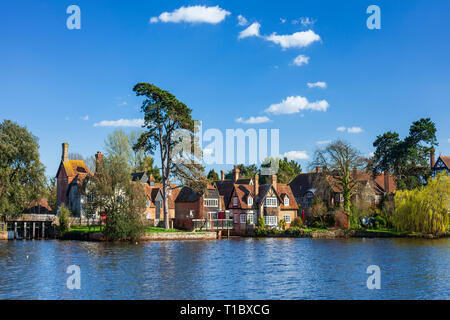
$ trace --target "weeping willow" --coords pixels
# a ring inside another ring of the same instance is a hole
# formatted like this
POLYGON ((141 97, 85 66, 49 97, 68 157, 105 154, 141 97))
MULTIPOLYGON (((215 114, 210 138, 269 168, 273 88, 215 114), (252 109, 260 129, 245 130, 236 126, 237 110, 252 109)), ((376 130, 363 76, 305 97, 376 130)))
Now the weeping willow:
POLYGON ((395 197, 395 210, 393 222, 397 230, 407 232, 416 232, 438 234, 446 232, 449 228, 450 214, 450 176, 444 173, 440 173, 433 179, 429 178, 427 186, 411 190, 397 191, 395 197))

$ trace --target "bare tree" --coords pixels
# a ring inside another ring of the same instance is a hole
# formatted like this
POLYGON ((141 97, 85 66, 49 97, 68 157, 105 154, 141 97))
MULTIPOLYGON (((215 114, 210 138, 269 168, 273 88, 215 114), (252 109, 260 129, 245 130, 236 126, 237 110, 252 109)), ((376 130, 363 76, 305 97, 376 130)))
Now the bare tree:
POLYGON ((323 149, 319 149, 315 152, 314 159, 311 165, 314 167, 320 167, 330 184, 335 184, 342 192, 344 203, 344 208, 348 213, 350 210, 351 198, 358 190, 358 182, 357 177, 352 174, 353 170, 362 170, 366 164, 365 160, 357 150, 347 142, 341 140, 337 140, 329 144, 323 149))

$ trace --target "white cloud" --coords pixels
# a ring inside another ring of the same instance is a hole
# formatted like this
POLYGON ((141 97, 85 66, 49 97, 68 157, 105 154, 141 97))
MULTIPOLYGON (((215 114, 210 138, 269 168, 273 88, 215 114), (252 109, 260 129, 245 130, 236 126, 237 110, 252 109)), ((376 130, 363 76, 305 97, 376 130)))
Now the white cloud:
POLYGON ((307 86, 310 88, 316 88, 314 87, 322 88, 326 88, 327 86, 326 82, 325 82, 317 81, 319 82, 311 83, 307 83, 307 86))
POLYGON ((244 16, 240 15, 239 14, 237 18, 238 20, 238 25, 240 26, 244 26, 248 25, 248 21, 244 16))
POLYGON ((323 140, 321 141, 317 141, 316 144, 321 145, 327 144, 331 143, 331 140, 323 140))
POLYGON ((214 150, 209 148, 205 148, 204 150, 203 148, 203 155, 212 155, 214 152, 214 150))
POLYGON ((254 22, 256 23, 253 23, 248 27, 244 30, 239 33, 238 39, 241 39, 254 36, 259 37, 260 37, 260 35, 259 30, 261 26, 258 22, 254 22))
POLYGON ((308 17, 302 17, 298 20, 293 20, 292 24, 297 24, 299 23, 306 27, 310 25, 315 25, 313 24, 317 21, 316 20, 308 17))
POLYGON ((251 116, 250 118, 246 120, 241 117, 235 120, 239 123, 252 124, 257 124, 266 123, 271 121, 268 117, 264 116, 259 116, 255 117, 251 116))
POLYGON ((364 130, 360 127, 349 127, 351 128, 347 128, 347 132, 350 133, 360 133, 364 130))
POLYGON ((374 152, 370 152, 368 155, 368 157, 372 158, 372 156, 373 158, 375 154, 374 153, 374 152))
POLYGON ((286 19, 280 18, 280 21, 283 25, 286 21, 286 19))
POLYGON ((337 131, 343 132, 347 131, 347 133, 359 133, 363 132, 363 129, 360 127, 355 127, 357 126, 351 127, 349 127, 341 126, 337 128, 337 131))
POLYGON ((304 160, 309 158, 309 157, 306 151, 288 151, 290 152, 285 152, 283 155, 283 157, 285 157, 289 160, 304 160))
POLYGON ((297 66, 301 66, 309 63, 309 57, 308 57, 304 55, 300 55, 298 56, 294 59, 293 64, 297 66))
POLYGON ((87 115, 80 118, 83 119, 81 120, 88 121, 89 120, 89 116, 87 115))
POLYGON ((264 111, 275 114, 290 114, 297 113, 303 110, 326 111, 329 106, 328 102, 326 100, 322 100, 313 102, 309 102, 307 98, 300 96, 289 96, 284 100, 280 103, 270 105, 268 109, 264 111))
POLYGON ((117 104, 120 108, 120 106, 124 106, 128 105, 127 101, 123 101, 121 102, 118 104, 117 104))
POLYGON ((117 120, 113 120, 109 121, 110 120, 104 120, 98 123, 94 123, 94 127, 140 127, 144 124, 144 120, 142 119, 121 119, 117 120))
POLYGON ((449 144, 450 142, 450 137, 448 140, 449 144))
POLYGON ((265 38, 267 40, 280 45, 284 49, 291 48, 295 47, 300 48, 306 47, 316 41, 320 41, 321 37, 311 30, 307 31, 303 31, 294 33, 290 35, 278 35, 275 33, 265 38))
POLYGON ((161 22, 166 23, 170 22, 175 23, 185 22, 190 23, 205 23, 216 24, 221 22, 231 13, 219 7, 218 5, 214 7, 209 7, 198 5, 195 6, 181 7, 177 9, 172 12, 165 12, 161 13, 158 17, 153 17, 150 19, 150 23, 154 23, 161 22))

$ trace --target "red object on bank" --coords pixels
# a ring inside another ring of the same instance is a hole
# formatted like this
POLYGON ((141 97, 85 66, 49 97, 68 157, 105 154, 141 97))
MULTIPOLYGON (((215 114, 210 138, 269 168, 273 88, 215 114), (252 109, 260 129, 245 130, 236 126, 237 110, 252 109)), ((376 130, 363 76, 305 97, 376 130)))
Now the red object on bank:
POLYGON ((305 213, 303 209, 302 211, 302 220, 304 223, 305 219, 305 213))

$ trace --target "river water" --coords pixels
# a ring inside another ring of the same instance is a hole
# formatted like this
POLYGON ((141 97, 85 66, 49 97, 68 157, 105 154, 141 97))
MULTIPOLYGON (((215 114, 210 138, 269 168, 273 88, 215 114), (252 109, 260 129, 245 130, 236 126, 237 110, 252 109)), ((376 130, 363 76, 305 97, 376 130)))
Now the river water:
POLYGON ((309 239, 262 239, 242 238, 212 241, 182 241, 112 244, 108 243, 65 241, 18 241, 0 242, 0 299, 258 299, 450 299, 450 239, 345 239, 341 240, 309 239), (378 265, 381 271, 381 289, 368 290, 366 282, 369 276, 366 269, 371 265, 378 265), (80 266, 81 289, 68 290, 67 279, 72 275, 65 273, 70 265, 80 266))

